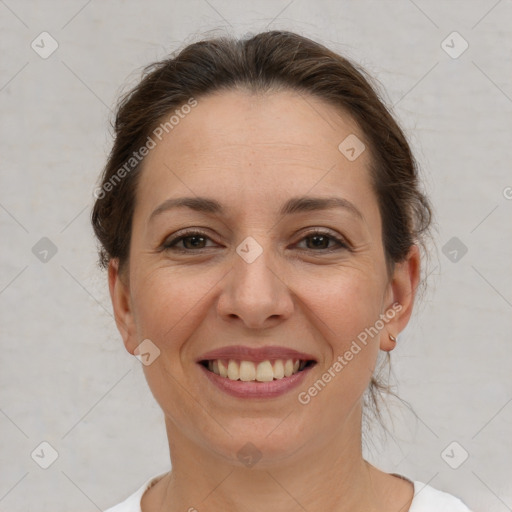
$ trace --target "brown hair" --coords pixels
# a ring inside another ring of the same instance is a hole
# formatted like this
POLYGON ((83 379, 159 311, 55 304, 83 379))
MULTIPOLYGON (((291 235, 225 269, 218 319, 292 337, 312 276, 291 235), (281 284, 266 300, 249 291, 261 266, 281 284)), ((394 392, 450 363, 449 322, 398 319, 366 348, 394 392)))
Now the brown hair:
MULTIPOLYGON (((382 238, 389 272, 397 262, 404 261, 412 244, 424 245, 423 240, 431 222, 432 213, 428 199, 420 190, 416 163, 404 134, 371 85, 366 72, 353 62, 310 39, 289 31, 268 31, 239 39, 226 36, 198 41, 187 46, 166 59, 147 66, 139 84, 120 99, 114 124, 115 140, 102 176, 101 188, 92 211, 92 225, 100 243, 99 262, 104 269, 111 258, 117 258, 122 269, 128 261, 132 222, 139 172, 143 161, 132 156, 147 143, 150 135, 169 114, 196 98, 218 91, 246 88, 253 93, 287 89, 316 96, 352 116, 361 128, 372 156, 370 171, 382 219, 382 238)), ((373 376, 369 388, 371 401, 380 416, 375 391, 390 391, 373 376)))

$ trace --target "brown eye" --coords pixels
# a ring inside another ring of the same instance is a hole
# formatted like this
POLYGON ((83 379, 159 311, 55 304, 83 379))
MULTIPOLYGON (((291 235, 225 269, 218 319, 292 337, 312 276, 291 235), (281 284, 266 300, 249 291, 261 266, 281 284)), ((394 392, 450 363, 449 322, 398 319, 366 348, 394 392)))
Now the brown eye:
POLYGON ((315 231, 303 237, 301 241, 306 241, 306 249, 316 251, 325 251, 330 252, 339 249, 349 249, 348 245, 341 239, 335 236, 330 233, 321 231, 315 231), (330 242, 334 242, 335 246, 329 246, 330 242))
POLYGON ((189 232, 167 240, 162 246, 162 250, 171 250, 179 252, 187 252, 196 250, 207 249, 206 242, 211 239, 202 232, 189 232))
POLYGON ((182 236, 181 241, 183 241, 184 246, 186 249, 203 248, 204 244, 207 238, 201 235, 191 235, 189 236, 183 237, 182 236))
POLYGON ((318 248, 323 249, 327 249, 329 245, 331 238, 327 236, 323 235, 314 235, 306 238, 306 240, 312 241, 311 242, 311 244, 307 244, 309 249, 316 249, 318 248))

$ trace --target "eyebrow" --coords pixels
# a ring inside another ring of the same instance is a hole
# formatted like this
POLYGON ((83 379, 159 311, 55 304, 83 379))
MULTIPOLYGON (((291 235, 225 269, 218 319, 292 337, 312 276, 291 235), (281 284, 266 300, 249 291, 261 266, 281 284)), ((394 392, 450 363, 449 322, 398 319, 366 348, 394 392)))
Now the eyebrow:
MULTIPOLYGON (((355 205, 346 199, 334 196, 326 197, 299 196, 291 198, 284 203, 279 212, 281 216, 320 210, 341 208, 351 213, 360 219, 364 220, 362 213, 357 209, 355 205)), ((203 197, 181 197, 164 200, 151 214, 149 220, 150 221, 160 214, 176 208, 180 208, 184 207, 198 212, 212 214, 225 215, 226 211, 223 205, 214 199, 203 197)))

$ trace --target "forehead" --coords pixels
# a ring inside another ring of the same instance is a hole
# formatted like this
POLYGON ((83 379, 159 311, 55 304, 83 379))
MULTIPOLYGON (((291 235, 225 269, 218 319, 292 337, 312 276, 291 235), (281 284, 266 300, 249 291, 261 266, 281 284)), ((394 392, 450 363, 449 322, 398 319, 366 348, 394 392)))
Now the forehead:
POLYGON ((350 161, 338 147, 348 137, 355 137, 362 143, 365 138, 359 126, 349 115, 316 97, 292 91, 284 91, 253 94, 246 91, 223 91, 197 99, 197 105, 166 133, 146 157, 137 194, 140 207, 153 205, 173 195, 210 195, 216 191, 231 202, 250 196, 262 201, 276 200, 284 195, 304 195, 314 188, 315 194, 338 192, 342 195, 359 196, 362 201, 370 188, 368 168, 370 161, 369 150, 363 151, 357 159, 350 161))

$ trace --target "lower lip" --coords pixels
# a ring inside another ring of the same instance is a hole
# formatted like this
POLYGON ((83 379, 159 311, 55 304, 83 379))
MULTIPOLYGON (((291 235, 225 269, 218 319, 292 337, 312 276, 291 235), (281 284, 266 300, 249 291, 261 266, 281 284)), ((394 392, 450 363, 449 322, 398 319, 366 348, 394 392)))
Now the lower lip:
POLYGON ((199 364, 199 366, 209 380, 222 391, 232 396, 240 398, 271 398, 280 396, 299 386, 306 377, 309 372, 315 365, 309 366, 299 372, 288 377, 267 382, 249 382, 238 380, 233 380, 218 375, 199 364))

